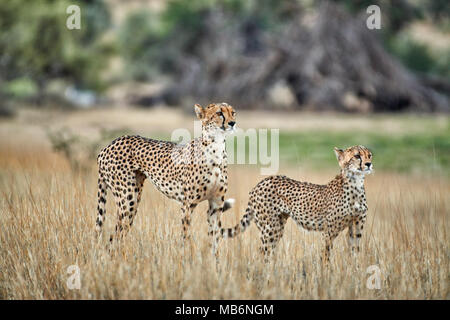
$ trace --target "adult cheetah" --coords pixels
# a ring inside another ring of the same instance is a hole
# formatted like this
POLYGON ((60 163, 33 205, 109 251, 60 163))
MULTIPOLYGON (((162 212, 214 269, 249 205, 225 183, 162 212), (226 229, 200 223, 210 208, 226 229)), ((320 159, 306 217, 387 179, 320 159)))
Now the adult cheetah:
POLYGON ((325 242, 324 259, 328 260, 333 241, 341 231, 348 227, 348 241, 350 246, 359 250, 359 242, 366 218, 367 206, 364 185, 364 175, 372 173, 372 154, 365 146, 354 146, 343 150, 334 148, 342 172, 326 185, 318 185, 294 180, 284 176, 270 176, 259 182, 252 190, 249 195, 249 200, 246 212, 239 224, 232 228, 227 229, 221 228, 221 235, 225 238, 231 238, 246 230, 253 218, 260 232, 262 244, 261 249, 265 256, 266 262, 283 235, 283 231, 288 218, 291 217, 299 225, 307 230, 323 232, 325 242))
POLYGON ((208 234, 213 236, 213 251, 215 255, 218 241, 220 237, 220 213, 230 208, 234 199, 224 201, 224 197, 227 190, 227 156, 225 148, 225 136, 234 130, 236 113, 232 107, 226 103, 211 104, 206 107, 195 104, 195 110, 197 117, 202 123, 202 136, 193 140, 187 144, 177 144, 172 142, 155 140, 138 136, 123 136, 116 139, 101 151, 97 159, 99 169, 98 186, 98 216, 96 222, 96 232, 100 234, 104 221, 107 189, 111 190, 114 197, 117 210, 118 221, 115 230, 115 235, 111 235, 110 242, 115 238, 122 238, 128 231, 136 214, 141 197, 144 181, 148 178, 155 186, 159 190, 169 198, 178 201, 182 206, 182 222, 185 239, 189 236, 187 230, 190 223, 191 213, 200 201, 209 200, 208 218, 209 230, 208 234))

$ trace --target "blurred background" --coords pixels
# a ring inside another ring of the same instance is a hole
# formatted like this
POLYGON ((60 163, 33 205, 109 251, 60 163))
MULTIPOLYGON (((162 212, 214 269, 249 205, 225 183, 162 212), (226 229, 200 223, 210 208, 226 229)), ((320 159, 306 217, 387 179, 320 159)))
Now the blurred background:
POLYGON ((439 168, 446 170, 449 164, 450 26, 450 6, 447 0, 421 1, 356 0, 324 1, 294 0, 128 0, 55 1, 47 0, 10 0, 0 4, 0 120, 2 136, 7 143, 11 136, 29 141, 30 136, 43 138, 50 147, 67 155, 81 153, 73 150, 64 151, 85 135, 98 138, 86 152, 94 155, 107 140, 123 133, 138 133, 167 138, 173 128, 191 126, 185 119, 193 119, 192 104, 227 101, 239 111, 238 126, 245 128, 281 128, 281 157, 288 162, 299 163, 308 158, 315 165, 335 164, 331 149, 335 145, 367 144, 380 153, 381 168, 400 170, 439 168), (67 7, 75 3, 81 7, 81 30, 70 30, 66 27, 67 7), (369 30, 366 25, 368 5, 377 4, 381 10, 381 30, 369 30), (396 161, 402 154, 411 158, 408 162, 396 161))

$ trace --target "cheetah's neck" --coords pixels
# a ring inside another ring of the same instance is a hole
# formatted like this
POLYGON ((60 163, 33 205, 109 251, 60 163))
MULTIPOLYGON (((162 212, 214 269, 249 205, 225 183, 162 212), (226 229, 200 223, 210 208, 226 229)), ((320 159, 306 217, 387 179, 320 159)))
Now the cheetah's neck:
POLYGON ((365 176, 363 175, 356 174, 348 176, 347 177, 347 184, 352 187, 360 191, 363 191, 364 189, 364 180, 365 176))
POLYGON ((342 172, 337 178, 340 178, 342 185, 342 189, 344 193, 344 196, 346 200, 355 211, 353 212, 358 215, 360 212, 364 212, 367 210, 367 206, 364 185, 364 175, 360 174, 350 174, 342 172))
POLYGON ((341 174, 337 176, 336 177, 333 181, 337 181, 341 183, 344 188, 348 188, 353 189, 360 192, 364 192, 364 180, 365 176, 362 174, 350 174, 345 172, 341 172, 341 174))
POLYGON ((344 173, 342 173, 338 175, 328 184, 328 188, 336 188, 341 189, 345 192, 346 191, 350 191, 355 194, 358 195, 363 195, 365 194, 364 183, 364 176, 362 175, 357 176, 355 175, 350 176, 344 173))
POLYGON ((207 131, 203 131, 201 139, 203 146, 205 150, 205 154, 209 159, 211 163, 218 164, 226 163, 227 159, 227 156, 225 148, 225 134, 218 132, 211 133, 207 131))

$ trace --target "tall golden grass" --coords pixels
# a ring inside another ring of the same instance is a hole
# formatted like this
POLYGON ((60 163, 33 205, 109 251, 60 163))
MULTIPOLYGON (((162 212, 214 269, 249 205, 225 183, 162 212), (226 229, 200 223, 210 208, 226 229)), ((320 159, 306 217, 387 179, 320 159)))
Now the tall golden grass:
MULTIPOLYGON (((359 299, 449 299, 449 243, 450 183, 443 177, 411 176, 378 172, 366 179, 369 211, 360 254, 352 255, 347 247, 345 231, 336 239, 329 266, 324 266, 320 259, 323 246, 320 235, 301 230, 290 220, 272 262, 266 265, 259 253, 259 233, 254 225, 237 238, 221 241, 218 266, 211 253, 207 233, 206 204, 202 204, 195 211, 191 227, 192 241, 187 245, 183 242, 179 206, 161 195, 147 182, 135 222, 130 232, 117 249, 112 257, 105 248, 109 234, 113 231, 116 219, 113 201, 108 197, 106 222, 101 240, 95 238, 94 225, 96 214, 96 167, 93 161, 89 172, 73 172, 65 159, 34 143, 20 146, 9 140, 0 147, 0 298, 5 299, 359 299), (66 282, 70 275, 66 269, 73 264, 80 268, 81 288, 70 290, 66 282), (369 289, 367 267, 377 265, 381 273, 381 289, 369 289)), ((221 216, 224 226, 234 225, 243 213, 250 189, 262 178, 255 167, 230 166, 229 197, 236 197, 236 207, 221 216)), ((283 168, 280 172, 294 178, 324 184, 337 173, 337 164, 336 171, 320 172, 300 171, 294 168, 283 168)))

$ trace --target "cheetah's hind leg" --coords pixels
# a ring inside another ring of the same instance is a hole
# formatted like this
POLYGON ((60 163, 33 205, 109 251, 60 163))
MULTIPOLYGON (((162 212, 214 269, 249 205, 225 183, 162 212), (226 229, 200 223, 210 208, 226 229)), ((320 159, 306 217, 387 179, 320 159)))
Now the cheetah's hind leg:
POLYGON ((278 219, 270 219, 269 211, 265 211, 256 222, 257 227, 260 231, 262 245, 261 243, 260 252, 263 254, 265 263, 269 263, 272 257, 274 257, 274 251, 276 247, 283 235, 284 231, 285 225, 289 216, 282 213, 278 215, 278 219))
POLYGON ((112 243, 114 238, 117 240, 121 239, 127 234, 133 223, 141 198, 143 186, 146 176, 139 171, 136 171, 131 173, 125 174, 115 187, 114 194, 117 210, 117 223, 115 229, 115 234, 110 236, 110 243, 112 243))

